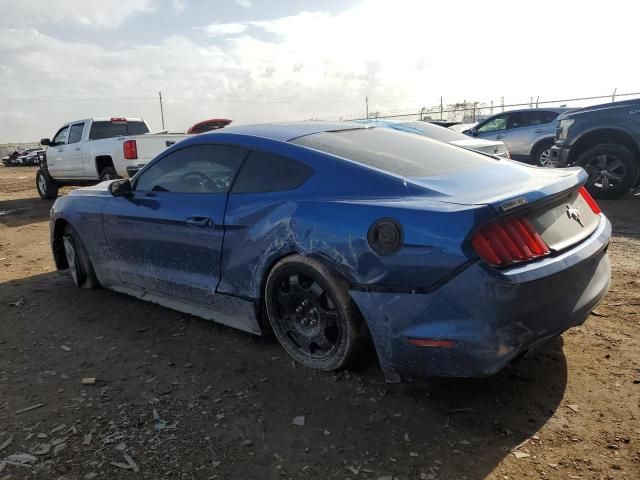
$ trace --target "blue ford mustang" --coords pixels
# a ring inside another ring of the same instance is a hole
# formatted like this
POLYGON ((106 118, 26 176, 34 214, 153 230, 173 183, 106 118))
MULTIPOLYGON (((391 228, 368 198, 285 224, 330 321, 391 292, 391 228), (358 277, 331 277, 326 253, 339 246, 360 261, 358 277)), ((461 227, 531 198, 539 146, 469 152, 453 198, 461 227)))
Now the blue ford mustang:
POLYGON ((311 122, 233 127, 192 137, 166 150, 133 177, 76 190, 54 202, 51 217, 51 242, 57 268, 68 268, 76 285, 87 288, 105 287, 256 334, 271 328, 284 349, 296 360, 310 367, 326 370, 338 369, 357 356, 361 346, 373 342, 382 368, 390 382, 422 375, 481 376, 493 374, 538 344, 582 322, 607 291, 611 269, 606 252, 611 225, 582 186, 588 177, 582 169, 540 169, 481 154, 402 131, 345 124, 311 122))

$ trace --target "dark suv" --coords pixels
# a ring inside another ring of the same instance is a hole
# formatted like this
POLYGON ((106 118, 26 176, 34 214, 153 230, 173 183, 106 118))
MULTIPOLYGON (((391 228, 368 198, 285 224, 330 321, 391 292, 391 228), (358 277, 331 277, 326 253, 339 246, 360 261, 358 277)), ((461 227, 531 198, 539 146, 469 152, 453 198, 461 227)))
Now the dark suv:
POLYGON ((557 125, 555 143, 551 150, 551 161, 558 166, 580 165, 589 173, 587 188, 594 196, 601 198, 618 198, 626 193, 637 184, 640 174, 640 100, 630 100, 619 102, 615 102, 572 110, 559 116, 557 125))

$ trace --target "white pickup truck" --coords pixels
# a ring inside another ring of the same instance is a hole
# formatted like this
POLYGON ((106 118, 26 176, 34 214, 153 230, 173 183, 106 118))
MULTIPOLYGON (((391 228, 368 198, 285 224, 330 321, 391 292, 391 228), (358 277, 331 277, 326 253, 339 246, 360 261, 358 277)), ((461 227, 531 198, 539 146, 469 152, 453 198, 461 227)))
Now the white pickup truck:
POLYGON ((150 133, 149 127, 141 118, 97 118, 74 121, 63 125, 51 139, 46 138, 41 140, 42 145, 47 146, 46 157, 36 175, 36 184, 39 195, 44 199, 57 198, 59 186, 72 185, 86 185, 121 177, 129 177, 165 149, 190 135, 184 134, 150 133))

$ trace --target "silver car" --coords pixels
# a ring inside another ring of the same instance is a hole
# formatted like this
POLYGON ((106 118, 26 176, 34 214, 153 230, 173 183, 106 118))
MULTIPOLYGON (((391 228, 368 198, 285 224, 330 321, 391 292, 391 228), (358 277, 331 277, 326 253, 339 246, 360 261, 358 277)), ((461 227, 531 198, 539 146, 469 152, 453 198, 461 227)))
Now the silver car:
POLYGON ((498 114, 486 119, 464 133, 470 136, 490 140, 498 140, 505 143, 511 155, 512 159, 547 167, 555 166, 551 160, 550 148, 554 145, 556 121, 559 114, 570 109, 566 108, 541 108, 539 109, 531 109, 515 110, 498 114))
POLYGON ((446 143, 492 155, 509 158, 509 152, 503 141, 494 141, 470 137, 454 130, 422 121, 407 121, 375 119, 355 121, 357 123, 368 126, 383 127, 413 133, 446 143))

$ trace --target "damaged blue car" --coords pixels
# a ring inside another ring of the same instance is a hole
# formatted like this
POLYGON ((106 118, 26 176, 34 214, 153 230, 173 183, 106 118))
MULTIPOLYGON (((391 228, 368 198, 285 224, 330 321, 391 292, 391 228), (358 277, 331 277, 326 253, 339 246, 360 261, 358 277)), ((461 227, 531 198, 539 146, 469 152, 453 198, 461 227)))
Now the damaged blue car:
POLYGON ((606 254, 612 226, 583 187, 588 175, 580 168, 540 169, 395 130, 342 123, 307 122, 233 127, 191 137, 166 150, 132 177, 75 190, 55 202, 51 214, 51 242, 57 268, 68 269, 77 286, 88 288, 101 286, 259 335, 270 328, 289 355, 305 366, 323 370, 339 369, 358 356, 362 346, 372 343, 387 380, 394 381, 420 376, 484 376, 493 374, 541 343, 583 322, 604 295, 610 282, 610 263, 606 254))

